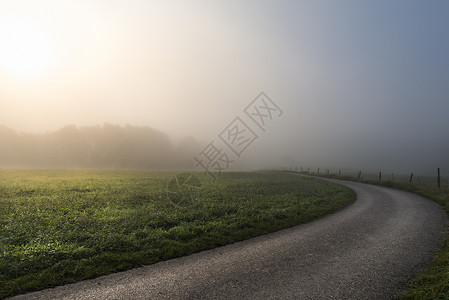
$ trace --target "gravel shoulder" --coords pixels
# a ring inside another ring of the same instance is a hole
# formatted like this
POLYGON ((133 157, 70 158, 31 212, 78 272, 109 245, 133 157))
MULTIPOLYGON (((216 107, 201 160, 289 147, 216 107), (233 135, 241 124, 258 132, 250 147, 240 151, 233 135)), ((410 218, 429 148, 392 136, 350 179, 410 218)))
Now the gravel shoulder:
POLYGON ((391 299, 405 290, 407 282, 428 265, 447 234, 448 219, 445 212, 433 201, 414 194, 388 188, 352 182, 329 180, 349 187, 357 193, 357 201, 345 209, 316 221, 245 241, 148 266, 42 291, 18 296, 11 299, 391 299))

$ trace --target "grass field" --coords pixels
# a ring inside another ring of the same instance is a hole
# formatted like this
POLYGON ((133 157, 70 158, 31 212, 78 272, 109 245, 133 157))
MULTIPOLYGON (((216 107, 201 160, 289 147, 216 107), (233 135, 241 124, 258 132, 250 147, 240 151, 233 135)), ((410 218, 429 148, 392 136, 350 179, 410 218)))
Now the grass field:
POLYGON ((355 200, 355 193, 344 187, 314 179, 300 177, 280 172, 227 173, 212 184, 203 174, 195 174, 202 186, 193 190, 179 188, 174 194, 169 183, 175 172, 53 170, 0 170, 0 298, 25 292, 77 281, 156 262, 227 244, 313 220, 343 208, 355 200))

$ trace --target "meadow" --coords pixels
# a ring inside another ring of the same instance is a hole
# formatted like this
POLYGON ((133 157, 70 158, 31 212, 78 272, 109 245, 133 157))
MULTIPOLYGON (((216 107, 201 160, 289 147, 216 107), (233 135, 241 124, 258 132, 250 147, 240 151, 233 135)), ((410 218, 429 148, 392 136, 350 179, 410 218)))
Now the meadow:
POLYGON ((0 170, 0 298, 26 292, 78 281, 157 262, 232 243, 310 221, 341 209, 355 201, 356 196, 350 189, 331 183, 282 172, 264 171, 225 173, 212 183, 209 177, 200 173, 193 174, 193 187, 179 184, 188 177, 179 175, 174 182, 175 172, 122 171, 70 170, 0 170))

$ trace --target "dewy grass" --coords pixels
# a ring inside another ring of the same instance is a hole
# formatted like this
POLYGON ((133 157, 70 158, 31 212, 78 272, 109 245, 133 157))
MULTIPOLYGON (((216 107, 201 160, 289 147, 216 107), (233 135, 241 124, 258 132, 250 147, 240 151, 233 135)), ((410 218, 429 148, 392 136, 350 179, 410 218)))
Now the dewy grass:
POLYGON ((217 179, 216 183, 211 183, 206 175, 196 174, 202 184, 190 205, 185 207, 172 203, 167 192, 167 183, 176 173, 168 172, 120 171, 46 170, 1 170, 0 178, 0 298, 43 288, 77 281, 185 255, 242 240, 313 220, 343 208, 355 200, 355 194, 347 188, 318 180, 277 172, 227 173, 217 179))

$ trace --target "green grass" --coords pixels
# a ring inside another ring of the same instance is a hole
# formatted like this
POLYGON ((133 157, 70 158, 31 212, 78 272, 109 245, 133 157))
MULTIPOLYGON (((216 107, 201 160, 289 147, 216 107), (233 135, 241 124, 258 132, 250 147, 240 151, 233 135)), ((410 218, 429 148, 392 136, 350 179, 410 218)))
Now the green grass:
MULTIPOLYGON (((355 200, 355 194, 347 188, 318 180, 280 172, 226 173, 213 184, 203 174, 196 174, 203 186, 191 195, 194 203, 187 206, 174 205, 173 194, 167 194, 167 185, 175 172, 51 170, 0 170, 0 298, 26 292, 77 281, 185 255, 246 239, 313 220, 343 208, 355 200)), ((180 190, 184 194, 190 191, 180 190)))
MULTIPOLYGON (((449 234, 444 241, 442 246, 436 254, 430 266, 416 277, 409 285, 408 291, 399 297, 401 299, 449 299, 449 234)), ((435 184, 436 179, 425 178, 421 181, 429 184, 411 184, 407 182, 408 178, 404 177, 403 180, 387 181, 380 182, 374 179, 362 180, 362 182, 390 187, 418 194, 428 198, 440 204, 445 211, 449 214, 449 190, 443 187, 437 188, 435 184)), ((357 180, 353 177, 349 176, 340 177, 334 174, 328 176, 320 175, 320 177, 327 177, 355 181, 357 180)), ((377 178, 373 174, 370 178, 377 178)))

